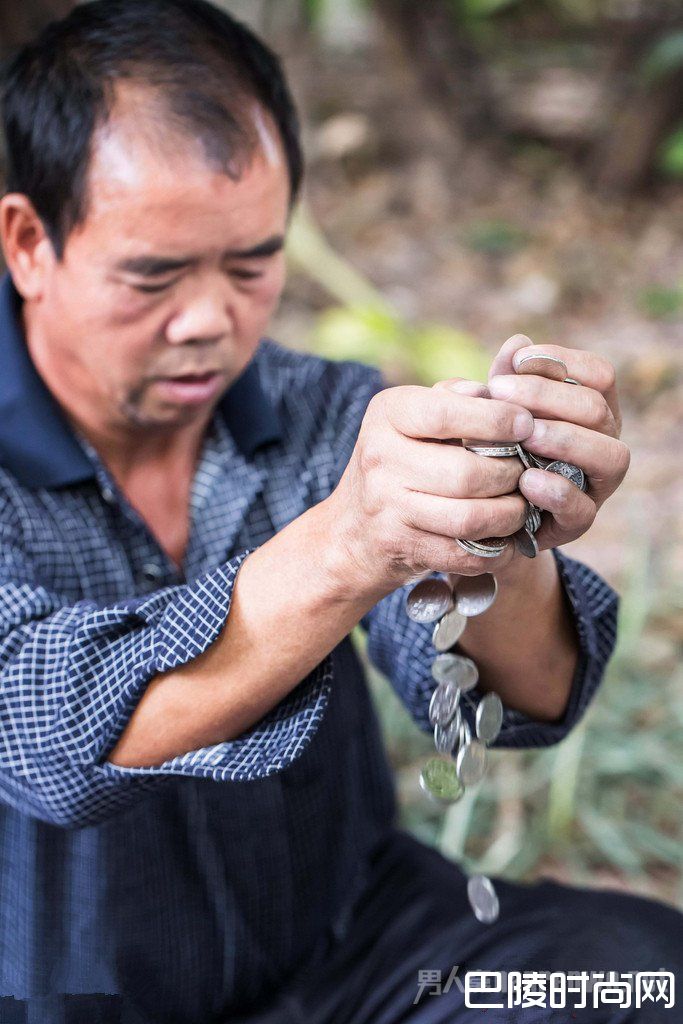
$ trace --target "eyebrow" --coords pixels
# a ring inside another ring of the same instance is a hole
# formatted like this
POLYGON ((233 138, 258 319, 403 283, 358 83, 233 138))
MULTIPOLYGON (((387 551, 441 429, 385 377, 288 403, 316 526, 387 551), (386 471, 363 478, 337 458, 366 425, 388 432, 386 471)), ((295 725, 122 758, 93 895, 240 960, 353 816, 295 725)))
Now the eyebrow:
MULTIPOLYGON (((116 264, 116 270, 130 273, 144 277, 154 277, 185 268, 197 262, 197 257, 170 258, 151 256, 127 258, 116 264)), ((284 235, 275 235, 251 248, 242 250, 227 250, 223 255, 223 260, 243 259, 257 259, 272 255, 282 250, 284 246, 284 235)))

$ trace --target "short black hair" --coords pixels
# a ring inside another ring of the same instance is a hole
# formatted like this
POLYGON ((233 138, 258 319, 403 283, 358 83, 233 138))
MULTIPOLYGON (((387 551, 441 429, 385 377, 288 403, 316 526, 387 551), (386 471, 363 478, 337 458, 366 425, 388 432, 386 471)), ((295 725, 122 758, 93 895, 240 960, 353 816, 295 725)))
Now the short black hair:
POLYGON ((291 203, 296 201, 303 175, 303 158, 297 113, 278 57, 245 25, 205 0, 94 0, 76 6, 65 18, 51 23, 13 58, 4 76, 3 113, 6 150, 6 183, 8 191, 23 193, 31 200, 60 259, 69 233, 87 216, 87 176, 94 132, 109 119, 116 83, 125 79, 150 86, 161 98, 170 121, 201 142, 207 159, 235 178, 241 173, 240 161, 251 154, 257 144, 247 115, 245 100, 255 100, 273 120, 280 134, 289 171, 291 203))

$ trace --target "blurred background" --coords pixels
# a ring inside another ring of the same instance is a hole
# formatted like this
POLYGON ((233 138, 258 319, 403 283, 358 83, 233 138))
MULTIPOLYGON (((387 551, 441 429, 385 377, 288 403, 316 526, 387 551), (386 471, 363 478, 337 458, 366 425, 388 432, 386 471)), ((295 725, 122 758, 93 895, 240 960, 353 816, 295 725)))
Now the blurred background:
MULTIPOLYGON (((302 115, 309 168, 305 195, 290 235, 290 283, 271 334, 289 346, 380 365, 390 381, 431 383, 446 376, 485 378, 491 357, 510 334, 601 352, 616 364, 621 382, 625 438, 634 453, 629 475, 586 537, 566 549, 598 569, 622 593, 619 644, 605 683, 584 721, 561 745, 541 752, 496 753, 487 781, 444 814, 428 804, 418 788, 419 768, 433 744, 417 731, 384 679, 368 668, 399 786, 403 824, 470 868, 523 880, 545 875, 580 884, 617 886, 683 905, 683 473, 683 0, 223 0, 222 6, 257 29, 284 59, 302 115)), ((50 19, 74 6, 70 0, 0 0, 0 56, 4 57, 50 19)))

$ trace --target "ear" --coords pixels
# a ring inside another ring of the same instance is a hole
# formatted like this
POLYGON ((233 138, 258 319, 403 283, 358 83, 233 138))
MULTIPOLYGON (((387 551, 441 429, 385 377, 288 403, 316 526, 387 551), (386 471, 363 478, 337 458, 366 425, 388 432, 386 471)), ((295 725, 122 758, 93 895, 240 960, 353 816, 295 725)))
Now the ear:
POLYGON ((19 193, 11 193, 4 196, 0 202, 0 237, 6 261, 16 287, 25 300, 34 300, 40 298, 45 285, 47 271, 53 266, 56 259, 54 249, 41 220, 31 202, 26 195, 19 193))

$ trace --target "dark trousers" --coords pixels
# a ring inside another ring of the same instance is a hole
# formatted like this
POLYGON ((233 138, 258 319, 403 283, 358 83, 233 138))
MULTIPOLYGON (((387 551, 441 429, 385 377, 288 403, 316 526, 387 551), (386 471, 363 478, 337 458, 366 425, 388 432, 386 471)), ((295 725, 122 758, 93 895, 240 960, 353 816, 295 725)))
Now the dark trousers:
MULTIPOLYGON (((611 891, 574 889, 547 881, 525 886, 496 881, 501 914, 496 924, 481 924, 473 917, 467 899, 465 878, 459 867, 405 833, 398 832, 374 855, 370 881, 336 936, 326 936, 304 967, 266 1006, 225 1017, 221 1024, 477 1024, 538 1024, 589 1021, 602 1024, 676 1024, 683 1019, 683 990, 675 993, 675 1007, 667 1009, 662 998, 635 1008, 636 973, 672 972, 676 988, 683 986, 683 915, 658 902, 611 891), (631 1007, 619 1006, 616 1001, 593 1007, 593 992, 610 997, 603 987, 588 988, 586 1000, 577 992, 567 994, 565 1008, 550 1008, 550 989, 533 985, 537 1005, 520 1006, 514 971, 522 976, 555 974, 576 980, 581 972, 602 984, 614 971, 622 986, 615 993, 624 1003, 623 974, 633 978, 631 1007), (499 991, 479 996, 466 986, 468 972, 493 972, 499 991), (505 978, 514 997, 508 1007, 507 991, 501 991, 505 978), (581 1001, 588 1001, 587 1009, 576 1008, 581 1001), (500 1002, 504 1008, 484 1008, 500 1002)), ((74 996, 25 1002, 0 999, 0 1024, 147 1024, 117 997, 74 996)), ((654 980, 650 986, 651 995, 665 994, 654 980)))

